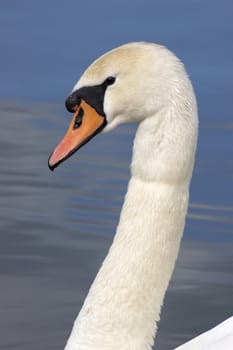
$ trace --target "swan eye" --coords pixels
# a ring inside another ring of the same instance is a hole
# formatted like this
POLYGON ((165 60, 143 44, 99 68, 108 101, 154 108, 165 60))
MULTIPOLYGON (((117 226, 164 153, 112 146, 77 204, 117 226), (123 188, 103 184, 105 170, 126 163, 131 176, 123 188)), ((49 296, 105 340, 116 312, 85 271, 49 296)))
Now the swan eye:
POLYGON ((105 80, 105 84, 108 86, 114 84, 114 83, 116 79, 115 77, 111 76, 109 77, 105 80))

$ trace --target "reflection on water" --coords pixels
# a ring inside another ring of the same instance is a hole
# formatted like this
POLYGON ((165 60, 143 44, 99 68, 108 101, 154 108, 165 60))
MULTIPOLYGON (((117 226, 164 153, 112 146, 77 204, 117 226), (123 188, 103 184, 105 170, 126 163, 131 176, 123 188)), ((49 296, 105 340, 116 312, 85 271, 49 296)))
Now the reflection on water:
POLYGON ((191 204, 189 206, 190 210, 188 214, 188 218, 193 219, 209 221, 218 222, 218 223, 233 224, 233 207, 231 206, 221 206, 211 205, 196 203, 189 203, 191 204), (196 210, 194 211, 196 212, 192 212, 192 209, 196 210))
MULTIPOLYGON (((70 331, 72 322, 80 307, 90 285, 107 251, 113 237, 129 175, 129 165, 134 126, 124 126, 113 132, 99 136, 53 173, 48 170, 46 163, 49 154, 66 128, 68 121, 63 115, 64 111, 53 105, 35 105, 19 106, 0 101, 1 121, 0 137, 1 187, 0 220, 1 224, 0 267, 1 288, 0 349, 35 350, 62 349, 70 331)), ((221 321, 232 314, 233 306, 232 298, 233 286, 232 272, 233 226, 232 187, 228 185, 232 180, 232 169, 231 154, 226 142, 222 142, 218 149, 218 153, 211 152, 203 146, 198 155, 192 186, 191 201, 185 233, 175 272, 164 304, 157 341, 158 349, 168 350, 221 321)), ((222 131, 222 141, 232 137, 232 130, 222 131)), ((204 136, 211 140, 213 129, 208 125, 204 136)))

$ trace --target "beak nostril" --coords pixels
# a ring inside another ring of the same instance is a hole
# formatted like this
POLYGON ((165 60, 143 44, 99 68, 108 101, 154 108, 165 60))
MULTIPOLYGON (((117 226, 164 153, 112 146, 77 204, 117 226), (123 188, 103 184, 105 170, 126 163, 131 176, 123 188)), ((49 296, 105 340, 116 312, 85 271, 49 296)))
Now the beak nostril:
POLYGON ((65 106, 68 111, 72 113, 77 109, 77 106, 79 106, 81 102, 81 98, 78 96, 77 92, 73 92, 72 94, 68 96, 65 102, 65 106))
POLYGON ((80 127, 82 123, 82 119, 84 114, 84 111, 82 107, 81 107, 79 111, 77 116, 76 117, 74 124, 73 129, 76 129, 80 127))

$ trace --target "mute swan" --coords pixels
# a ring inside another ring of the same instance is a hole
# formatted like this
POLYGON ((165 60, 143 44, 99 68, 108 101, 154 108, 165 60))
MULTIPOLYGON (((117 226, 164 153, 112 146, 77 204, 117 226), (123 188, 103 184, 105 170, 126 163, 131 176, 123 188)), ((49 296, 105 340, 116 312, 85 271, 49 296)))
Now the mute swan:
POLYGON ((112 50, 99 58, 87 69, 74 87, 66 102, 67 109, 74 114, 66 135, 49 158, 49 166, 51 171, 102 130, 109 131, 121 123, 134 122, 139 123, 134 142, 131 169, 132 176, 130 180, 115 237, 109 252, 92 285, 81 310, 75 322, 65 350, 148 350, 152 348, 164 297, 174 266, 183 232, 188 203, 190 178, 192 174, 198 131, 198 121, 196 101, 190 81, 182 64, 176 56, 163 46, 143 42, 127 44, 112 50))

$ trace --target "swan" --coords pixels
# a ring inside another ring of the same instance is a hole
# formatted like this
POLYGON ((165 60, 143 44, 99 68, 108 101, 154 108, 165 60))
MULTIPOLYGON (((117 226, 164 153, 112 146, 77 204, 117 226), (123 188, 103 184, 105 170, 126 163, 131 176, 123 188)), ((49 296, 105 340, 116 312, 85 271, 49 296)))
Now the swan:
POLYGON ((74 114, 66 134, 49 158, 49 166, 51 171, 76 151, 98 133, 108 131, 122 123, 137 122, 138 126, 133 146, 131 169, 131 176, 113 243, 91 287, 80 312, 76 319, 70 336, 64 350, 148 350, 152 348, 156 334, 162 304, 175 264, 184 227, 189 197, 189 188, 194 162, 198 132, 198 117, 196 100, 192 85, 182 63, 173 53, 163 46, 151 43, 137 42, 123 45, 108 52, 93 62, 81 77, 66 100, 66 109, 74 114))

